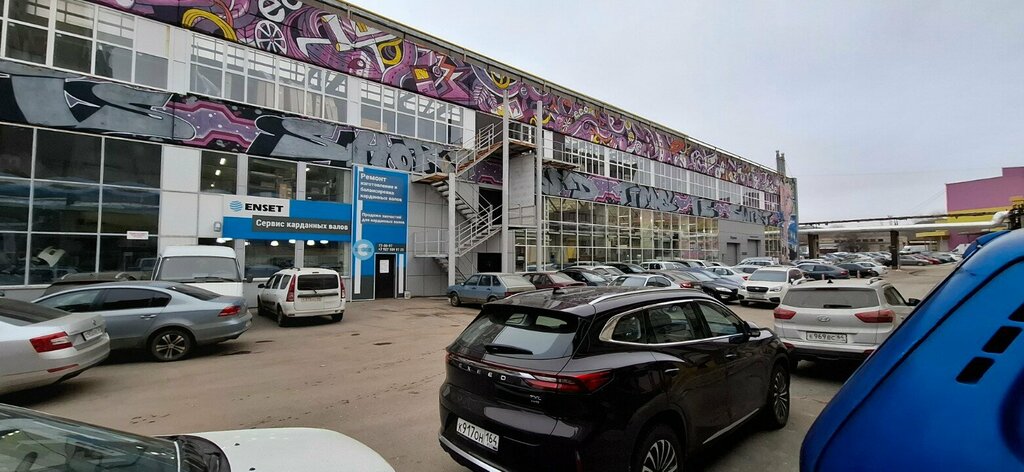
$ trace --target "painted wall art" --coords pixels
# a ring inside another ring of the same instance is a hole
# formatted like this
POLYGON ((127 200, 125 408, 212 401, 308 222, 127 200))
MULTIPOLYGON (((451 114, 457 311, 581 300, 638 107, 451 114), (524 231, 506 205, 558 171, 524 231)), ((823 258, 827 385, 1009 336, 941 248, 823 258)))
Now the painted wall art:
POLYGON ((195 96, 153 91, 13 62, 0 59, 0 121, 131 138, 224 151, 295 160, 328 161, 341 166, 362 164, 408 171, 433 172, 439 169, 438 163, 446 160, 450 149, 438 144, 331 123, 238 104, 195 96))
POLYGON ((598 176, 563 169, 545 168, 542 192, 547 195, 628 206, 633 208, 654 210, 695 216, 735 220, 766 226, 783 226, 783 212, 762 210, 735 204, 688 195, 598 176))
POLYGON ((413 42, 373 27, 357 18, 337 14, 292 0, 89 0, 96 3, 288 57, 490 113, 500 113, 504 90, 510 95, 510 118, 527 123, 535 122, 536 102, 541 102, 544 110, 543 125, 546 129, 713 176, 771 193, 779 193, 782 180, 778 174, 750 162, 727 155, 693 140, 660 131, 649 125, 608 112, 597 106, 551 92, 470 63, 461 58, 413 42))

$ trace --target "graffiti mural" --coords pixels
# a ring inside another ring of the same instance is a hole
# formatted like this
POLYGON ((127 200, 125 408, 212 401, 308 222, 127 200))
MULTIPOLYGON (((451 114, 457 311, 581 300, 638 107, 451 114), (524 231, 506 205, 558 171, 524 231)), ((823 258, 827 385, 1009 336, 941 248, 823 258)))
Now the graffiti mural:
POLYGON ((544 195, 558 196, 604 203, 618 204, 635 208, 661 211, 702 217, 728 219, 766 226, 782 226, 784 221, 782 212, 763 210, 743 206, 645 186, 633 183, 561 169, 548 168, 544 170, 543 191, 544 195))
POLYGON ((490 113, 499 114, 504 91, 509 93, 510 118, 527 123, 535 122, 536 103, 541 102, 544 111, 543 126, 549 130, 706 174, 771 193, 778 193, 782 182, 778 174, 752 163, 726 155, 687 138, 668 134, 645 124, 618 116, 593 105, 553 93, 490 71, 461 59, 377 29, 359 20, 306 5, 295 0, 89 0, 96 3, 345 73, 490 113))
POLYGON ((798 222, 797 193, 797 179, 793 178, 787 178, 780 189, 780 202, 784 224, 781 230, 782 240, 787 249, 787 255, 790 261, 796 260, 799 256, 798 222))
POLYGON ((260 109, 256 107, 186 95, 146 90, 71 74, 0 60, 0 121, 117 136, 224 151, 297 160, 331 161, 342 166, 362 164, 408 171, 433 172, 439 169, 438 163, 447 159, 449 148, 436 144, 260 109))

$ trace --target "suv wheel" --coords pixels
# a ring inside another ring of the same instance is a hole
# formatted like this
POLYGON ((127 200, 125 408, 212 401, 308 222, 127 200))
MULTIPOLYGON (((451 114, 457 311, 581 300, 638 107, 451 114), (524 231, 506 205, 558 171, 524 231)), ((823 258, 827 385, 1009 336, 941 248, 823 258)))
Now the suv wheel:
POLYGON ((280 306, 278 306, 276 314, 276 322, 279 327, 286 327, 290 324, 290 320, 286 317, 282 310, 280 306))
POLYGON ((451 306, 455 307, 459 307, 461 304, 461 300, 459 296, 456 292, 452 292, 449 296, 449 301, 451 306))
POLYGON ((638 447, 634 455, 632 472, 670 472, 682 470, 682 452, 675 434, 670 428, 664 425, 659 425, 653 429, 638 443, 638 447))
POLYGON ((498 298, 497 297, 492 295, 493 296, 488 297, 486 301, 488 303, 498 300, 498 298))
POLYGON ((790 380, 788 372, 782 363, 777 363, 773 368, 769 383, 768 393, 766 407, 764 410, 764 421, 767 427, 771 429, 779 429, 785 426, 788 422, 790 410, 790 380))
POLYGON ((148 346, 150 355, 156 360, 162 362, 167 362, 180 360, 188 355, 192 349, 193 343, 190 333, 181 328, 170 328, 159 332, 152 337, 148 346))
POLYGON ((258 296, 257 301, 257 316, 265 316, 266 312, 263 306, 263 304, 260 298, 258 296))
POLYGON ((344 315, 343 311, 342 313, 339 313, 331 315, 331 318, 333 322, 338 322, 342 321, 344 315))

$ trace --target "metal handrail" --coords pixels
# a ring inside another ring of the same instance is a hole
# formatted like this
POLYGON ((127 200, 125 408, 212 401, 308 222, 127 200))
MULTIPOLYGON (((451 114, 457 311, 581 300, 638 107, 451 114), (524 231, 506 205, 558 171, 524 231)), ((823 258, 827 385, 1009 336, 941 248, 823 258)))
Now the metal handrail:
POLYGON ((429 230, 413 233, 413 255, 420 255, 429 256, 440 255, 446 255, 448 251, 447 240, 448 229, 438 229, 436 230, 429 230))

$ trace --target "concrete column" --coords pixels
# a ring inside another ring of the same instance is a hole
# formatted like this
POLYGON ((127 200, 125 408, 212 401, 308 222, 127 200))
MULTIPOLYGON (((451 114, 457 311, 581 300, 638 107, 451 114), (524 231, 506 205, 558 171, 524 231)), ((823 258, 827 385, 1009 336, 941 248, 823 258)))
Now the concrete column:
POLYGON ((501 252, 501 268, 502 272, 510 272, 509 241, 509 226, 508 222, 510 174, 510 153, 509 144, 510 109, 508 103, 509 98, 507 89, 503 90, 502 121, 502 195, 501 218, 501 232, 500 236, 501 252))
POLYGON ((543 225, 542 218, 544 206, 542 189, 543 181, 543 101, 538 99, 536 103, 535 122, 536 127, 535 134, 535 151, 536 163, 535 161, 536 195, 535 211, 536 219, 535 224, 536 238, 536 270, 541 271, 545 261, 545 257, 543 249, 543 225))
MULTIPOLYGON (((247 195, 248 175, 248 156, 243 154, 236 155, 236 195, 243 196, 247 195)), ((245 266, 245 240, 234 239, 233 245, 243 278, 245 276, 244 272, 245 266)), ((220 236, 223 236, 223 228, 220 236)))
MULTIPOLYGON (((304 201, 306 197, 306 180, 307 164, 303 162, 297 162, 297 173, 296 186, 294 198, 296 200, 304 201)), ((293 256, 294 260, 293 264, 295 268, 300 268, 304 267, 304 262, 305 240, 297 240, 294 249, 293 256)))
POLYGON ((820 253, 820 249, 819 234, 808 234, 808 239, 809 258, 813 259, 819 257, 820 253))
POLYGON ((456 183, 455 174, 457 167, 457 163, 453 162, 450 171, 447 176, 448 192, 447 201, 448 219, 447 254, 448 264, 447 271, 448 285, 453 285, 456 281, 457 246, 456 239, 456 211, 455 188, 456 183))
POLYGON ((892 262, 892 269, 895 270, 900 269, 899 252, 899 231, 890 231, 890 251, 892 262))

